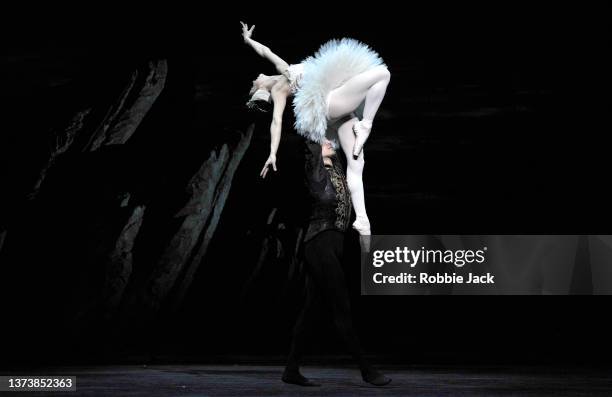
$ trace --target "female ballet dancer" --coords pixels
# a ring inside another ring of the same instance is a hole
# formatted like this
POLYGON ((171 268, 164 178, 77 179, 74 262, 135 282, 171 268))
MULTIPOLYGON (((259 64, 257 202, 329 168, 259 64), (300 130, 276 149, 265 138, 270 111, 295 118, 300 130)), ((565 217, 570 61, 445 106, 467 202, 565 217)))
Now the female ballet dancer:
POLYGON ((243 39, 261 56, 273 63, 279 75, 268 76, 261 73, 254 82, 250 92, 249 107, 257 108, 260 101, 273 103, 273 112, 270 130, 271 138, 271 151, 260 174, 264 179, 270 167, 276 171, 276 155, 280 141, 282 118, 288 96, 293 96, 293 108, 296 120, 295 127, 298 133, 317 143, 324 143, 327 136, 334 142, 333 130, 336 126, 339 140, 347 159, 347 181, 356 215, 356 219, 352 226, 362 235, 371 235, 370 224, 366 211, 362 176, 364 165, 363 145, 369 137, 375 115, 383 99, 390 80, 390 73, 378 54, 361 42, 347 38, 329 41, 321 46, 316 53, 297 64, 290 65, 264 45, 251 38, 255 26, 249 27, 241 21, 243 39), (355 115, 362 109, 362 120, 355 115))

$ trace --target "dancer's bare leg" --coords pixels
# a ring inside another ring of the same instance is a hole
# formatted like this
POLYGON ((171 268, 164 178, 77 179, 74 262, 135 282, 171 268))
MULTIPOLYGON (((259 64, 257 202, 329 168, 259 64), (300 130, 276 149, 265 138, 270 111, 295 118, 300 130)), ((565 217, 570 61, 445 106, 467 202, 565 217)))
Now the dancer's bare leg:
POLYGON ((387 68, 383 66, 379 66, 362 73, 353 77, 347 81, 341 86, 331 91, 328 101, 328 114, 329 118, 333 119, 347 115, 354 111, 364 101, 363 119, 354 126, 357 139, 351 153, 346 156, 358 156, 363 146, 369 135, 374 118, 384 98, 387 87, 390 81, 390 73, 387 68))
POLYGON ((347 182, 351 195, 351 199, 356 215, 356 220, 352 226, 362 235, 370 235, 370 223, 366 212, 363 182, 362 176, 365 162, 363 149, 357 158, 352 156, 352 151, 355 141, 355 136, 352 130, 353 125, 359 120, 356 116, 341 125, 338 129, 338 137, 342 148, 347 158, 347 182))

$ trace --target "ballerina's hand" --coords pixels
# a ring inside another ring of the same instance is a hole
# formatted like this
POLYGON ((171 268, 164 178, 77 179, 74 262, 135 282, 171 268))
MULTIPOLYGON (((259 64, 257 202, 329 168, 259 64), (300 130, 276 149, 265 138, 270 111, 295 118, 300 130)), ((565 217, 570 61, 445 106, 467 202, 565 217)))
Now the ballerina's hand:
POLYGON ((274 154, 270 154, 260 174, 260 176, 264 179, 267 174, 269 170, 269 168, 271 165, 275 172, 277 171, 276 164, 276 157, 274 154))
POLYGON ((242 27, 242 35, 245 42, 247 42, 250 38, 252 34, 255 27, 255 25, 254 25, 249 29, 247 24, 240 22, 242 27))

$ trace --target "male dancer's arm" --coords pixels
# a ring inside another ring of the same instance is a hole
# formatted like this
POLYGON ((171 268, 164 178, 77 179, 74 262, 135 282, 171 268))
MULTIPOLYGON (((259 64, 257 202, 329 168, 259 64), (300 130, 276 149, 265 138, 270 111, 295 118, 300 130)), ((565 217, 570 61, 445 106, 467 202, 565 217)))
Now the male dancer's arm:
POLYGON ((325 189, 327 182, 328 175, 324 165, 321 145, 304 138, 305 175, 305 179, 307 187, 310 193, 316 196, 316 192, 319 192, 325 189))

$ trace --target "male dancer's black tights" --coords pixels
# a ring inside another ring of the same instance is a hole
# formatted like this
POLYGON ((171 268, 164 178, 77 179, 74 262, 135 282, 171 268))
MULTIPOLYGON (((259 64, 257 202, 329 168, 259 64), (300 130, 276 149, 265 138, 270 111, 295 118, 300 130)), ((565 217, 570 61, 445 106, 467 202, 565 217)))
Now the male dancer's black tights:
POLYGON ((344 233, 334 230, 328 230, 320 233, 304 245, 305 266, 307 274, 305 303, 294 327, 293 338, 287 364, 287 369, 293 371, 298 370, 301 356, 312 327, 312 323, 322 305, 325 309, 329 308, 336 328, 345 342, 349 351, 360 367, 361 371, 366 371, 370 368, 364 357, 356 334, 352 325, 349 295, 342 266, 344 233))

